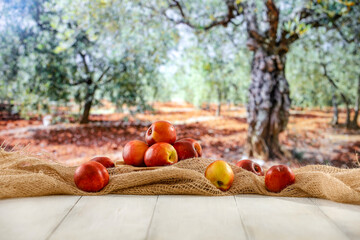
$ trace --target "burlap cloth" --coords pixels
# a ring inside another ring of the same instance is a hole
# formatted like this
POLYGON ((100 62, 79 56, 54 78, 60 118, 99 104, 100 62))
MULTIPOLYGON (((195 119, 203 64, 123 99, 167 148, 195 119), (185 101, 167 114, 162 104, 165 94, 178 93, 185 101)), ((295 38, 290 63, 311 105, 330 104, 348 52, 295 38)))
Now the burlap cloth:
POLYGON ((109 183, 102 191, 95 193, 88 193, 80 190, 74 185, 73 177, 76 167, 69 167, 59 164, 41 160, 35 157, 19 152, 6 152, 0 148, 0 199, 8 198, 38 196, 62 194, 75 195, 133 194, 138 195, 177 194, 220 196, 242 194, 257 194, 288 197, 311 197, 328 199, 333 201, 345 203, 360 204, 360 169, 341 169, 333 167, 320 165, 311 165, 295 169, 296 182, 279 193, 272 193, 267 191, 264 184, 264 177, 260 177, 237 166, 231 165, 235 175, 233 184, 229 191, 223 192, 215 188, 204 176, 205 169, 213 160, 202 158, 197 158, 185 160, 171 166, 152 168, 138 168, 126 165, 119 162, 115 168, 109 169, 110 179, 109 183))

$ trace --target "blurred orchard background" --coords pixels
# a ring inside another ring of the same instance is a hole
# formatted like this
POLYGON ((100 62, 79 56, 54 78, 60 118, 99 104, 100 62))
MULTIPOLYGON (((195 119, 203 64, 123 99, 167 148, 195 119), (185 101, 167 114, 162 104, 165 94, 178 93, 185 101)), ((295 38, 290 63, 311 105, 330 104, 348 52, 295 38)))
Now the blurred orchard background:
POLYGON ((122 147, 131 139, 143 139, 147 128, 154 120, 168 120, 174 124, 179 137, 191 137, 200 141, 205 157, 233 162, 248 157, 262 160, 265 165, 283 163, 295 166, 310 164, 324 164, 346 168, 359 167, 358 153, 360 149, 359 111, 360 93, 360 3, 356 0, 150 0, 0 0, 0 143, 5 150, 24 149, 52 161, 76 165, 96 155, 104 154, 115 159, 121 159, 122 147))

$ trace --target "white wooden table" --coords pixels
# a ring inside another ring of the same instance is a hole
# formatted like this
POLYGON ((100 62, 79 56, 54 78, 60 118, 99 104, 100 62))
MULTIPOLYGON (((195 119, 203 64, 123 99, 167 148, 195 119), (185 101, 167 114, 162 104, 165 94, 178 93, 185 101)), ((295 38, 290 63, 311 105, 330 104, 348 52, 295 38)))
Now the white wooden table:
POLYGON ((215 239, 219 240, 234 239, 305 239, 360 239, 360 206, 355 205, 341 204, 325 200, 304 198, 281 198, 252 195, 242 195, 227 197, 179 196, 138 196, 109 195, 95 197, 63 196, 57 196, 11 199, 0 200, 0 239, 24 239, 28 240, 55 239, 65 240, 72 239, 125 239, 151 239, 160 240, 215 239))

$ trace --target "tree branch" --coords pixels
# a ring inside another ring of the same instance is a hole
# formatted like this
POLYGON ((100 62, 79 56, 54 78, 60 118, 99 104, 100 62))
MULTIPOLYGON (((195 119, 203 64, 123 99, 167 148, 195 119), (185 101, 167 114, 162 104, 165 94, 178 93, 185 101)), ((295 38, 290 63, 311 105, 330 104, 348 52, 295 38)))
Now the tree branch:
POLYGON ((269 48, 272 48, 276 43, 277 33, 279 18, 279 11, 272 0, 267 0, 266 4, 267 10, 267 19, 269 23, 269 28, 267 32, 266 33, 270 40, 269 44, 269 48))
MULTIPOLYGON (((342 16, 338 14, 330 18, 327 14, 323 14, 319 15, 316 18, 316 13, 312 10, 307 8, 303 8, 299 11, 298 11, 289 19, 286 21, 291 21, 296 18, 297 18, 303 23, 312 27, 315 28, 325 26, 330 20, 333 24, 334 23, 342 16)), ((280 45, 284 45, 288 46, 300 38, 300 35, 297 33, 291 34, 293 35, 288 36, 289 32, 284 29, 283 28, 281 35, 281 37, 278 44, 280 45)))
POLYGON ((109 78, 105 81, 100 84, 103 85, 108 83, 112 81, 113 80, 115 79, 112 77, 109 78))
POLYGON ((340 35, 343 40, 347 43, 351 43, 355 41, 356 39, 356 37, 352 38, 353 39, 348 39, 342 31, 340 27, 338 26, 336 22, 332 22, 335 28, 340 35))
POLYGON ((84 66, 86 74, 90 74, 90 73, 86 60, 86 55, 82 53, 79 51, 79 55, 81 56, 83 64, 84 64, 84 66))
POLYGON ((75 82, 69 82, 70 87, 71 86, 74 86, 86 83, 88 82, 87 79, 85 79, 75 82))
MULTIPOLYGON (((97 82, 99 85, 99 83, 102 85, 106 84, 112 81, 113 79, 114 81, 114 77, 112 76, 105 81, 100 83, 101 79, 103 78, 106 73, 110 70, 110 66, 108 67, 107 67, 99 78, 97 82)), ((126 72, 127 70, 127 69, 126 65, 122 62, 119 63, 123 66, 123 70, 122 68, 121 73, 126 72)))
POLYGON ((254 10, 255 8, 255 4, 253 0, 250 5, 246 5, 244 9, 244 13, 247 26, 247 31, 249 35, 250 38, 254 40, 257 44, 260 44, 264 42, 264 37, 259 31, 256 15, 254 10))
POLYGON ((236 23, 232 22, 232 19, 236 18, 236 17, 241 15, 241 14, 238 10, 238 6, 234 4, 234 1, 229 0, 225 0, 228 9, 227 14, 220 17, 214 20, 210 23, 204 26, 196 25, 190 22, 185 14, 184 10, 181 4, 178 0, 172 0, 170 5, 169 3, 169 9, 174 8, 178 9, 179 12, 181 16, 181 19, 179 20, 174 19, 167 15, 166 12, 167 9, 163 10, 162 13, 167 19, 177 24, 184 24, 192 28, 206 30, 208 30, 216 26, 217 26, 221 25, 225 27, 230 23, 236 25, 236 23))
POLYGON ((110 66, 106 68, 102 73, 98 79, 97 82, 100 82, 106 73, 109 71, 110 67, 110 66))
POLYGON ((175 0, 172 0, 172 4, 169 5, 170 8, 173 8, 174 7, 179 9, 180 13, 183 18, 187 18, 186 17, 184 13, 183 9, 179 1, 175 0))
MULTIPOLYGON (((252 1, 250 5, 246 3, 241 3, 237 4, 232 0, 224 0, 227 7, 227 14, 217 18, 210 23, 206 25, 197 25, 191 22, 186 15, 184 8, 179 0, 168 0, 172 3, 169 3, 169 8, 164 10, 160 11, 161 14, 169 20, 177 24, 184 24, 190 27, 195 29, 208 30, 216 26, 221 25, 225 27, 230 23, 234 25, 234 26, 238 26, 243 23, 236 23, 232 20, 237 17, 243 15, 245 21, 247 25, 247 31, 251 40, 255 43, 257 43, 253 46, 261 44, 265 42, 265 38, 260 32, 258 26, 256 15, 254 10, 255 8, 254 1, 252 1), (182 19, 176 19, 168 15, 167 12, 168 9, 177 9, 181 18, 182 19), (239 9, 245 10, 243 11, 239 9)), ((157 9, 152 6, 144 6, 146 7, 150 9, 155 12, 159 13, 157 9)), ((270 4, 273 1, 269 0, 270 4)), ((139 3, 143 6, 145 5, 139 3)), ((278 16, 278 10, 277 13, 278 16)), ((276 30, 275 33, 276 36, 276 30)))
POLYGON ((240 23, 236 23, 232 20, 234 19, 230 20, 230 23, 234 25, 236 27, 240 26, 245 22, 241 21, 240 23))
POLYGON ((237 47, 238 49, 239 45, 235 43, 233 36, 229 33, 226 32, 226 34, 228 37, 230 41, 236 49, 237 47))
POLYGON ((347 106, 349 105, 349 101, 346 97, 340 90, 335 82, 328 74, 327 69, 327 65, 325 63, 321 63, 321 67, 322 66, 324 71, 324 75, 328 80, 333 87, 337 90, 338 90, 344 102, 347 106))

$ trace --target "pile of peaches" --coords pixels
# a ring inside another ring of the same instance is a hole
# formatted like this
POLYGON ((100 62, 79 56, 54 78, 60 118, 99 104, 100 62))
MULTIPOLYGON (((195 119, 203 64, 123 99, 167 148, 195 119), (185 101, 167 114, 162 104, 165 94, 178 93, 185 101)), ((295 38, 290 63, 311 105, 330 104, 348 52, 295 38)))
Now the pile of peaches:
MULTIPOLYGON (((145 133, 145 142, 138 140, 132 140, 125 145, 123 151, 123 159, 126 164, 138 167, 150 167, 171 165, 185 159, 200 157, 202 156, 202 149, 200 143, 191 138, 176 139, 176 131, 173 125, 166 121, 157 121, 152 124, 145 133)), ((109 182, 109 175, 107 168, 115 167, 114 162, 107 157, 96 157, 76 168, 74 176, 74 182, 79 189, 89 192, 97 192, 104 188, 109 182)), ((214 186, 223 191, 227 191, 232 185, 234 178, 233 170, 227 162, 221 160, 217 160, 210 164, 205 171, 205 176, 214 186)), ((267 170, 265 176, 265 185, 268 191, 275 192, 279 192, 295 182, 295 176, 291 169, 285 165, 276 165, 267 170)), ((236 165, 259 176, 264 176, 264 171, 260 165, 250 160, 240 160, 236 165)))
POLYGON ((177 140, 176 130, 172 124, 166 121, 156 121, 146 130, 145 139, 146 143, 142 141, 136 140, 131 141, 126 144, 123 150, 123 161, 127 164, 139 167, 144 166, 150 167, 171 165, 181 160, 202 156, 202 149, 200 144, 195 140, 191 138, 185 138, 177 140))

